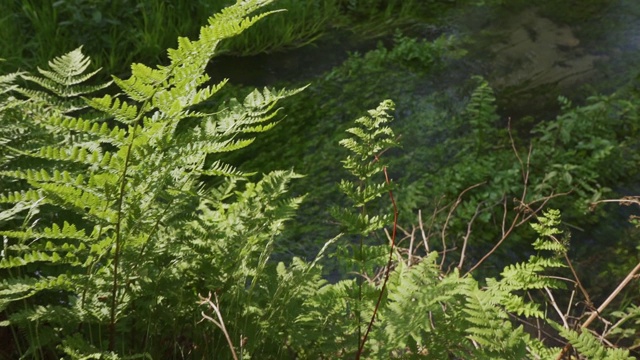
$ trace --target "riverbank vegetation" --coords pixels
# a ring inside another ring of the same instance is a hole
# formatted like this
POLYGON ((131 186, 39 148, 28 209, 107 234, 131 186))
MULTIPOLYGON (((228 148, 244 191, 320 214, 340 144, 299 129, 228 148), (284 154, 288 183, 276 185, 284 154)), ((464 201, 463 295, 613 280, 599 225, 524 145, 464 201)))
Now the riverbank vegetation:
MULTIPOLYGON (((449 1, 241 1, 203 13, 206 2, 180 3, 145 1, 123 12, 118 4, 84 0, 35 6, 32 2, 12 3, 1 28, 17 40, 28 22, 43 28, 29 30, 38 36, 4 52, 6 70, 0 78, 0 234, 3 240, 0 270, 0 359, 106 359, 295 358, 562 359, 631 359, 639 355, 638 260, 638 154, 640 124, 637 73, 613 92, 576 99, 560 96, 554 116, 505 117, 499 96, 487 78, 467 75, 469 39, 439 30, 425 30, 426 13, 436 26, 454 6, 449 1), (337 28, 381 40, 317 75, 256 89, 210 73, 211 59, 222 54, 246 55, 313 44, 337 28), (175 31, 192 39, 169 40, 175 31), (112 24, 137 26, 127 33, 112 24), (138 62, 162 63, 153 68, 138 62), (159 46, 172 48, 162 56, 159 46)), ((501 2, 467 1, 481 11, 500 9, 501 2)))
MULTIPOLYGON (((54 1, 7 1, 0 4, 0 42, 0 58, 8 60, 1 68, 4 72, 44 65, 52 58, 82 45, 97 66, 105 68, 107 74, 127 75, 128 69, 127 65, 134 60, 149 63, 165 61, 163 49, 176 46, 176 37, 181 36, 194 37, 210 15, 233 3, 233 0, 221 1, 191 1, 187 2, 155 0, 138 1, 133 7, 126 1, 112 1, 108 2, 88 0, 54 1)), ((287 12, 272 16, 236 37, 230 39, 220 46, 218 54, 231 54, 244 56, 266 52, 276 52, 303 46, 316 40, 332 30, 340 29, 373 38, 388 33, 390 29, 415 25, 417 20, 430 14, 439 14, 452 5, 439 1, 326 0, 309 2, 290 0, 280 0, 278 4, 267 6, 262 11, 278 9, 287 12)))

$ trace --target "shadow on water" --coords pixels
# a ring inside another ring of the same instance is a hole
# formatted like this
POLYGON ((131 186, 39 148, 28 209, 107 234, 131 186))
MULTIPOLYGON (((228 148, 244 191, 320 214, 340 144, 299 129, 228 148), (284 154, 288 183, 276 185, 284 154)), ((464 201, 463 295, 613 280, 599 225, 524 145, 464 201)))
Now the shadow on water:
POLYGON ((231 83, 252 87, 273 86, 279 84, 305 83, 311 81, 344 62, 351 52, 365 52, 375 48, 379 40, 372 40, 360 41, 351 34, 337 32, 317 42, 292 51, 256 55, 247 57, 233 56, 221 56, 214 59, 208 67, 208 72, 216 82, 227 77, 231 83))

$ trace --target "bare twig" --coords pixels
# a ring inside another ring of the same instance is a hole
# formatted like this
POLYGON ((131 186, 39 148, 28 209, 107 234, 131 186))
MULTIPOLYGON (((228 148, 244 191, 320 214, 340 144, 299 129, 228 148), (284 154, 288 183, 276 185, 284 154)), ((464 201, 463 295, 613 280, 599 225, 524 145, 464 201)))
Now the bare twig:
MULTIPOLYGON (((398 225, 397 229, 405 235, 399 240, 395 241, 396 245, 396 249, 400 255, 407 253, 407 265, 411 266, 413 257, 415 238, 416 227, 414 226, 412 227, 411 232, 405 229, 398 225), (406 250, 400 247, 399 247, 405 239, 409 239, 409 250, 406 250)), ((384 228, 383 230, 390 244, 392 241, 392 234, 389 233, 388 229, 384 228)))
POLYGON ((410 236, 410 241, 408 257, 408 266, 411 266, 412 264, 413 247, 415 239, 415 227, 413 227, 410 236))
POLYGON ((472 272, 476 269, 490 256, 496 251, 499 247, 508 237, 515 228, 518 218, 519 220, 520 213, 516 213, 515 217, 508 229, 506 229, 506 222, 505 224, 506 216, 506 198, 504 201, 505 213, 503 216, 502 235, 501 239, 495 244, 493 248, 478 261, 471 269, 466 272, 464 276, 466 276, 472 272))
POLYGON ((570 311, 572 307, 573 302, 576 292, 574 289, 571 293, 571 294, 565 315, 567 318, 569 315, 570 311))
POLYGON ((443 246, 443 250, 442 254, 443 254, 440 264, 440 268, 442 269, 444 265, 446 258, 447 249, 446 240, 446 232, 448 224, 452 217, 453 213, 461 202, 462 200, 462 196, 467 192, 482 185, 486 184, 486 180, 485 182, 478 183, 467 188, 462 191, 458 196, 455 202, 451 206, 443 227, 441 233, 441 237, 443 246))
POLYGON ((551 303, 553 307, 554 308, 561 319, 563 323, 563 326, 567 329, 569 329, 569 325, 563 313, 560 309, 555 300, 552 293, 548 287, 544 287, 544 289, 549 297, 551 303))
MULTIPOLYGON (((582 284, 573 265, 566 252, 562 253, 567 264, 575 280, 576 285, 577 285, 585 299, 588 307, 593 308, 593 304, 588 293, 585 288, 582 284)), ((555 241, 555 242, 560 243, 559 239, 552 235, 549 236, 555 241)))
POLYGON ((640 205, 640 196, 625 196, 619 199, 605 199, 593 202, 591 204, 592 209, 599 204, 604 203, 618 203, 622 205, 628 206, 633 204, 640 205))
MULTIPOLYGON (((613 300, 628 284, 640 271, 640 263, 638 263, 627 275, 618 286, 600 306, 595 311, 594 310, 581 327, 583 329, 587 329, 590 324, 595 320, 613 300)), ((601 203, 613 202, 628 206, 633 204, 640 205, 640 197, 636 196, 626 196, 620 199, 608 199, 597 201, 592 203, 592 208, 601 203)))
MULTIPOLYGON (((557 194, 553 194, 527 203, 526 201, 529 175, 530 159, 532 151, 532 147, 530 147, 526 162, 523 169, 523 177, 524 187, 520 199, 515 200, 520 204, 516 208, 517 212, 509 227, 506 227, 507 207, 506 197, 503 204, 502 232, 502 236, 492 249, 479 260, 470 270, 465 273, 465 276, 469 274, 479 267, 488 257, 494 253, 516 228, 527 222, 539 212, 543 209, 547 202, 553 198, 568 194, 569 192, 557 194), (534 209, 530 206, 539 202, 542 203, 534 209)), ((515 149, 515 145, 512 145, 518 159, 521 159, 515 149)))
POLYGON ((469 238, 471 234, 472 225, 477 217, 481 212, 480 208, 485 203, 483 202, 479 202, 477 206, 474 214, 470 220, 467 225, 467 231, 463 238, 463 244, 462 248, 459 262, 458 267, 459 271, 462 268, 464 262, 466 250, 469 238))
MULTIPOLYGON (((419 229, 420 227, 422 237, 423 239, 423 245, 424 243, 426 253, 429 253, 430 249, 429 248, 428 242, 428 238, 426 234, 425 235, 424 227, 422 219, 422 214, 420 209, 418 212, 419 229)), ((435 217, 435 212, 433 216, 435 217)))
POLYGON ((611 302, 626 286, 635 276, 640 270, 640 263, 638 263, 623 280, 618 286, 601 305, 596 311, 592 312, 588 319, 582 324, 581 328, 586 329, 596 317, 598 317, 611 302))
MULTIPOLYGON (((508 118, 508 123, 507 128, 511 146, 517 159, 520 164, 522 176, 525 181, 525 183, 528 176, 528 171, 525 170, 525 167, 523 162, 517 150, 515 143, 515 141, 512 134, 511 125, 511 117, 508 118)), ((530 150, 529 155, 531 152, 531 147, 530 145, 530 150)), ((528 162, 527 165, 526 169, 528 170, 528 162)))
POLYGON ((207 298, 199 295, 200 299, 200 305, 206 304, 213 309, 217 317, 217 320, 207 315, 204 311, 201 313, 204 321, 204 319, 212 322, 222 330, 225 337, 227 341, 232 354, 234 360, 238 360, 234 345, 226 328, 224 322, 222 315, 219 309, 219 301, 216 293, 213 294, 215 299, 215 304, 211 299, 212 294, 210 291, 207 298))

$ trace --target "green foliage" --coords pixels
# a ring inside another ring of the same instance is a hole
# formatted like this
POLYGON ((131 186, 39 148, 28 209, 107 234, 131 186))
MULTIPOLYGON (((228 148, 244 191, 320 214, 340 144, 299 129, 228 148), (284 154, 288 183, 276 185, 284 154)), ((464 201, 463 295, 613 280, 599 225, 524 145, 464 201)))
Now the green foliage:
MULTIPOLYGON (((194 339, 187 337, 199 312, 194 300, 197 294, 220 287, 226 290, 224 300, 252 308, 250 300, 269 258, 274 238, 301 199, 280 200, 294 172, 273 172, 253 185, 244 173, 219 160, 219 154, 245 147, 253 141, 252 135, 271 129, 278 114, 277 102, 297 91, 254 90, 243 101, 231 100, 214 113, 195 111, 195 106, 213 97, 225 83, 209 85, 204 69, 220 41, 236 35, 266 15, 247 16, 267 2, 242 2, 211 17, 196 41, 180 37, 177 49, 169 50, 170 64, 153 69, 141 64, 132 65, 130 79, 112 78, 122 93, 84 99, 108 85, 87 86, 89 61, 78 49, 50 62, 51 70, 39 70, 42 76, 19 75, 41 87, 37 90, 11 85, 16 75, 3 78, 3 86, 22 96, 24 100, 3 97, 3 124, 2 177, 8 188, 19 190, 2 195, 1 203, 14 206, 3 212, 4 220, 23 225, 1 232, 6 240, 0 267, 3 273, 1 309, 8 315, 2 325, 21 330, 15 342, 28 345, 22 356, 43 357, 59 348, 71 357, 152 354, 157 358, 195 351, 194 339), (218 178, 219 185, 209 186, 202 184, 203 177, 218 178), (166 308, 176 306, 176 313, 166 314, 166 308), (40 131, 48 136, 35 137, 40 131), (25 137, 12 137, 17 132, 25 137)), ((196 350, 203 355, 216 349, 204 346, 196 350)), ((250 320, 256 316, 230 307, 250 320)))
POLYGON ((566 338, 577 351, 586 358, 596 360, 600 359, 605 360, 626 360, 636 358, 629 355, 629 350, 623 349, 617 349, 605 347, 598 338, 586 331, 579 332, 574 330, 557 327, 561 335, 566 338))
POLYGON ((574 191, 583 200, 579 204, 583 210, 588 203, 596 200, 609 190, 604 184, 618 183, 622 178, 636 175, 635 169, 630 165, 638 160, 634 150, 637 143, 635 139, 638 129, 638 104, 623 93, 618 95, 590 97, 585 106, 575 107, 565 98, 558 99, 563 107, 563 112, 555 121, 542 123, 533 132, 538 135, 537 150, 533 155, 538 162, 546 158, 548 170, 543 179, 536 185, 535 190, 574 191))
MULTIPOLYGON (((556 288, 560 284, 544 275, 551 269, 563 266, 555 260, 533 256, 526 262, 507 266, 502 273, 500 280, 486 279, 486 286, 482 287, 470 276, 461 277, 457 271, 444 275, 436 261, 438 253, 432 252, 416 265, 409 266, 401 260, 392 274, 389 285, 388 306, 382 310, 380 322, 386 325, 377 332, 377 357, 383 357, 389 354, 411 358, 426 354, 430 358, 457 358, 462 357, 479 358, 486 357, 506 359, 513 358, 530 358, 526 355, 533 349, 541 347, 542 343, 524 332, 522 326, 513 326, 510 314, 524 317, 546 318, 539 304, 530 301, 522 294, 533 289, 556 288)), ((551 229, 544 223, 537 225, 541 238, 551 229)))
MULTIPOLYGON (((276 264, 272 257, 287 221, 293 218, 306 196, 287 196, 292 181, 302 177, 292 170, 272 171, 256 179, 245 167, 237 168, 227 161, 281 121, 280 104, 299 90, 254 90, 239 99, 220 100, 225 81, 212 85, 204 69, 222 45, 271 13, 268 1, 241 1, 210 18, 197 40, 179 38, 177 48, 168 51, 169 64, 155 68, 133 63, 130 78, 112 77, 117 93, 110 92, 111 83, 88 85, 96 73, 79 48, 55 59, 37 74, 14 73, 0 77, 0 233, 4 240, 0 257, 0 327, 13 333, 12 357, 28 358, 122 359, 155 358, 430 358, 555 359, 567 349, 579 357, 628 359, 630 351, 611 347, 612 341, 637 337, 638 308, 632 305, 610 314, 617 322, 597 335, 585 325, 578 331, 570 329, 583 314, 573 305, 570 284, 580 289, 579 302, 592 305, 569 260, 568 235, 558 210, 531 211, 530 204, 547 201, 550 193, 565 191, 577 194, 567 212, 576 212, 636 163, 637 101, 621 96, 593 98, 587 106, 573 107, 564 99, 564 110, 556 120, 536 125, 530 155, 523 160, 523 139, 500 126, 493 91, 482 78, 473 78, 469 99, 461 111, 417 113, 408 123, 397 123, 411 141, 426 133, 428 142, 398 151, 395 132, 389 125, 393 115, 407 114, 388 99, 346 129, 349 137, 339 142, 349 153, 343 163, 347 177, 338 184, 349 205, 331 210, 343 230, 351 235, 329 239, 311 263, 296 257, 276 264), (430 205, 436 210, 429 233, 442 234, 442 248, 425 234, 423 248, 416 251, 412 233, 409 247, 396 246, 397 210, 392 168, 415 156, 424 168, 410 169, 401 209, 407 212, 430 205), (521 258, 501 264, 502 271, 492 278, 463 270, 487 252, 481 251, 508 238, 517 242, 538 237, 521 258), (552 325, 565 340, 565 349, 546 346, 541 327, 552 325), (331 254, 344 270, 328 282, 324 258, 331 254), (535 218, 532 229, 513 236, 505 223, 524 224, 535 218), (454 204, 449 211, 440 211, 433 200, 437 195, 454 204), (618 166, 599 172, 613 160, 625 160, 618 166), (467 243, 476 251, 464 263, 467 243), (413 131, 424 126, 429 132, 413 131)), ((322 98, 314 87, 293 109, 311 108, 330 125, 398 84, 381 77, 379 83, 364 88, 346 78, 406 71, 416 78, 401 90, 416 89, 431 69, 442 69, 442 58, 460 55, 447 37, 431 43, 397 35, 394 48, 379 47, 363 56, 353 55, 344 66, 328 73, 321 86, 359 95, 344 110, 338 106, 344 100, 322 98)), ((265 147, 252 147, 256 160, 264 162, 265 147)), ((337 158, 324 154, 326 169, 333 169, 337 158)), ((376 2, 350 1, 349 11, 376 2)), ((426 110, 437 97, 431 96, 419 104, 426 110)), ((321 189, 313 189, 307 199, 324 195, 321 189)), ((312 133, 309 126, 303 123, 300 134, 312 133)), ((417 98, 399 100, 406 105, 417 98)))
POLYGON ((293 0, 279 0, 271 6, 266 7, 264 11, 283 9, 283 13, 270 17, 250 29, 241 36, 231 39, 223 44, 221 48, 222 52, 238 56, 246 56, 281 51, 289 49, 298 48, 314 43, 328 32, 340 16, 339 8, 336 4, 336 0, 326 0, 309 2, 293 0))
MULTIPOLYGON (((242 163, 242 167, 267 171, 269 164, 285 164, 308 176, 293 185, 293 191, 299 193, 309 193, 299 212, 299 221, 288 228, 286 237, 288 249, 296 255, 311 258, 324 239, 332 236, 334 230, 330 224, 333 220, 326 210, 327 204, 345 205, 334 184, 350 174, 344 169, 335 168, 336 159, 343 158, 335 144, 344 138, 344 131, 352 126, 350 120, 361 116, 364 108, 375 109, 378 105, 378 99, 393 98, 397 108, 393 114, 398 116, 396 133, 401 136, 404 145, 402 150, 392 150, 392 155, 400 151, 410 158, 413 152, 425 148, 425 138, 421 135, 424 128, 407 130, 408 125, 415 122, 405 116, 414 100, 425 97, 424 89, 439 80, 435 71, 446 68, 447 62, 462 55, 455 38, 446 36, 430 41, 398 35, 395 39, 395 43, 388 47, 382 45, 366 53, 354 53, 342 64, 334 68, 309 86, 306 91, 286 101, 286 107, 291 110, 282 123, 287 132, 271 132, 257 139, 254 148, 259 151, 239 151, 233 161, 242 163), (274 144, 285 144, 280 154, 270 151, 274 144)), ((393 162, 391 176, 397 180, 408 171, 422 173, 431 162, 421 161, 422 168, 406 167, 407 163, 396 164, 395 156, 389 156, 387 160, 393 162)), ((401 207, 412 199, 403 199, 398 203, 401 207)), ((432 116, 417 111, 414 116, 432 116)), ((433 107, 426 104, 431 98, 421 101, 427 106, 433 107)))
MULTIPOLYGON (((197 0, 185 2, 174 2, 162 0, 143 0, 132 4, 123 0, 116 0, 107 2, 95 0, 38 1, 28 0, 7 0, 0 5, 0 57, 10 60, 0 66, 5 72, 21 67, 42 66, 55 55, 82 46, 97 64, 113 74, 125 74, 129 71, 125 66, 132 62, 163 62, 167 59, 161 55, 162 50, 175 45, 175 40, 178 35, 195 36, 208 15, 234 3, 234 0, 214 1, 197 0)), ((293 0, 279 0, 275 4, 265 7, 264 11, 286 9, 287 13, 270 17, 245 33, 230 39, 220 46, 218 54, 225 53, 241 56, 245 56, 296 48, 312 43, 332 31, 346 29, 360 36, 378 37, 391 33, 397 28, 406 28, 422 18, 434 18, 452 6, 450 2, 438 0, 423 4, 412 1, 360 1, 326 0, 309 2, 293 0)))
MULTIPOLYGON (((508 127, 497 115, 495 96, 485 80, 476 78, 467 103, 463 109, 437 112, 429 118, 412 117, 413 122, 406 128, 404 140, 416 145, 404 145, 410 150, 405 157, 392 165, 410 170, 398 192, 401 213, 411 217, 402 217, 402 222, 412 221, 418 209, 424 214, 436 213, 433 223, 432 234, 443 234, 442 225, 447 224, 446 233, 459 234, 465 232, 470 218, 474 218, 474 241, 469 242, 471 258, 488 252, 496 241, 489 235, 499 231, 504 218, 507 224, 512 220, 513 213, 505 212, 504 208, 518 208, 524 204, 540 203, 549 197, 547 205, 560 208, 570 224, 597 222, 597 215, 585 215, 591 202, 612 193, 611 189, 636 177, 638 159, 636 155, 638 118, 637 97, 631 93, 622 91, 618 94, 590 98, 585 106, 576 107, 567 102, 557 119, 538 122, 530 133, 515 121, 508 127), (422 139, 413 140, 412 135, 418 133, 422 139), (430 146, 419 146, 426 142, 430 146)), ((511 249, 524 248, 528 230, 520 227, 511 239, 511 249)), ((460 248, 462 237, 447 236, 446 248, 460 248)), ((499 250, 493 260, 505 259, 503 265, 513 259, 513 253, 499 250)), ((443 106, 437 103, 421 106, 415 111, 433 114, 432 106, 443 106)), ((441 238, 432 245, 441 251, 441 238)))
POLYGON ((175 40, 178 35, 195 36, 200 26, 214 10, 211 5, 201 1, 191 1, 187 3, 150 0, 139 1, 134 4, 119 0, 107 2, 93 0, 47 1, 19 1, 9 0, 0 5, 0 11, 3 15, 2 42, 2 55, 8 58, 14 65, 23 60, 28 65, 43 65, 55 55, 82 46, 100 66, 107 68, 110 73, 121 74, 127 71, 126 66, 133 61, 159 61, 158 56, 164 49, 175 45, 175 40))

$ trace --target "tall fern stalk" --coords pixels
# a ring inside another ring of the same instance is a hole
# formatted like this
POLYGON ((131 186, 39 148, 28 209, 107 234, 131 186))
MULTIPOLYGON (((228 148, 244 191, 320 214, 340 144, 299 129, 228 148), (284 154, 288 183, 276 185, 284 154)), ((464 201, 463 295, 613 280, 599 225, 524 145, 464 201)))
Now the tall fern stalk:
MULTIPOLYGON (((384 272, 384 277, 380 291, 370 320, 365 333, 363 336, 356 355, 356 359, 360 359, 366 343, 369 334, 372 328, 374 322, 384 294, 386 289, 393 260, 393 256, 396 244, 397 229, 398 223, 398 217, 399 213, 393 192, 391 189, 388 190, 389 198, 393 207, 393 218, 392 231, 390 240, 389 257, 384 272)), ((385 183, 390 187, 391 183, 387 170, 386 165, 383 169, 385 179, 385 183)), ((380 161, 379 154, 375 154, 375 161, 380 161)))
POLYGON ((366 206, 387 192, 390 196, 393 207, 393 235, 389 252, 389 260, 386 262, 384 280, 375 305, 372 316, 363 335, 361 331, 361 324, 362 308, 368 300, 363 297, 364 281, 358 280, 358 295, 356 306, 357 332, 358 330, 356 358, 361 357, 367 338, 372 326, 385 289, 389 274, 394 247, 398 213, 385 164, 381 160, 380 155, 390 148, 396 146, 393 132, 387 124, 393 119, 389 113, 394 110, 394 102, 385 99, 375 110, 370 110, 368 116, 361 117, 355 121, 358 126, 347 130, 353 137, 341 141, 340 144, 352 152, 344 161, 344 167, 354 176, 358 179, 358 184, 344 180, 340 184, 341 189, 360 211, 357 215, 351 213, 347 210, 334 210, 334 216, 342 221, 343 225, 352 233, 359 235, 359 269, 361 276, 366 277, 367 268, 371 261, 365 251, 364 241, 375 231, 384 227, 389 219, 388 215, 378 216, 368 214, 365 210, 366 206), (380 183, 375 183, 374 175, 384 174, 384 180, 380 183))

